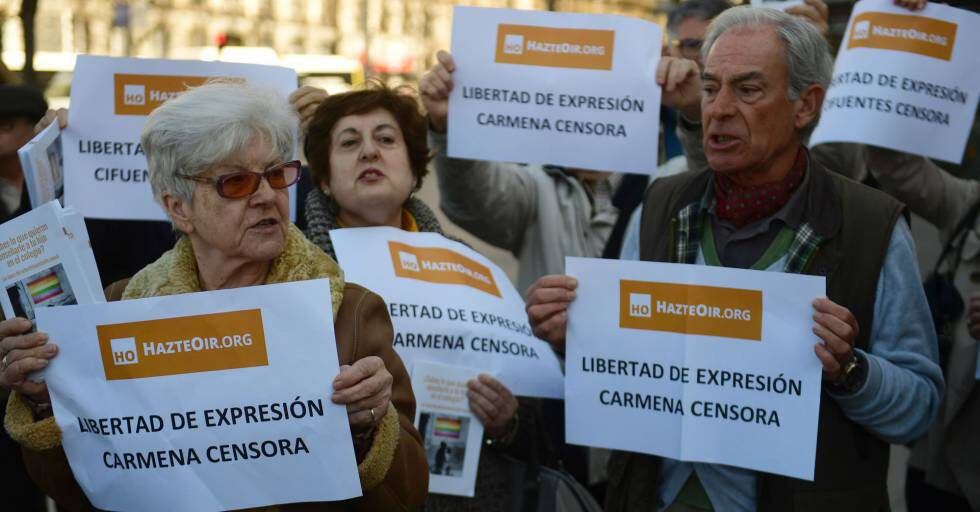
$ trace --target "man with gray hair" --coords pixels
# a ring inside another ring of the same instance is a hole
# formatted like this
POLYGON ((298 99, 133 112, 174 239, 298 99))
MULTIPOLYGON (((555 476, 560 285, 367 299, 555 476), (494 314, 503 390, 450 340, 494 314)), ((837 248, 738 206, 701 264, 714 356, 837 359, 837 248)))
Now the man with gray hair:
MULTIPOLYGON (((731 511, 888 510, 887 476, 889 443, 904 443, 921 435, 935 419, 943 388, 931 318, 919 280, 913 244, 902 205, 885 194, 841 177, 812 158, 803 142, 818 119, 833 66, 825 39, 809 24, 772 8, 737 7, 724 12, 711 23, 703 48, 704 66, 701 77, 692 72, 678 87, 699 90, 707 169, 656 180, 648 189, 638 230, 639 246, 627 259, 707 265, 827 276, 827 297, 813 302, 814 356, 822 362, 823 374, 814 480, 808 481, 715 464, 684 462, 634 453, 616 453, 610 463, 606 510, 731 511)), ((535 334, 556 344, 563 344, 567 309, 556 306, 574 299, 575 281, 566 276, 545 276, 531 286, 527 309, 535 334)), ((791 456, 785 453, 769 453, 772 458, 791 456)))
MULTIPOLYGON (((729 5, 727 0, 687 0, 676 7, 668 16, 667 29, 670 37, 669 48, 672 56, 693 60, 703 69, 704 64, 701 51, 709 23, 729 5)), ((861 182, 867 178, 867 169, 864 161, 863 146, 851 143, 828 143, 811 148, 811 157, 833 171, 861 182)), ((698 170, 708 165, 701 145, 702 135, 699 115, 682 114, 678 117, 676 135, 683 149, 687 169, 698 170)), ((826 37, 829 27, 828 23, 829 9, 824 0, 806 0, 802 3, 788 8, 783 11, 809 23, 826 37)), ((698 110, 699 105, 694 105, 694 111, 698 110)))

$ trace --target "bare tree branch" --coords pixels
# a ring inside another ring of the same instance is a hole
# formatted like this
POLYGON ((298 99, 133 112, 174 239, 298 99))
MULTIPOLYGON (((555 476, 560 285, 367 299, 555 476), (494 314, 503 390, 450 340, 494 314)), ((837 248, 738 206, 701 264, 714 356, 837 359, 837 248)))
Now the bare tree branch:
POLYGON ((24 45, 24 62, 22 70, 22 78, 25 85, 37 88, 38 84, 36 73, 34 67, 34 57, 36 50, 35 23, 38 0, 22 0, 20 14, 23 29, 24 45))

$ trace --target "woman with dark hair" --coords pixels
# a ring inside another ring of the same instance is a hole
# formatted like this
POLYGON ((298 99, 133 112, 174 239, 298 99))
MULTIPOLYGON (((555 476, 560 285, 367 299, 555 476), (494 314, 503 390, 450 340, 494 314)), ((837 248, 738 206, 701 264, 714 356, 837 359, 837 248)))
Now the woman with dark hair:
POLYGON ((329 230, 345 227, 390 226, 412 231, 444 233, 432 210, 412 194, 421 187, 429 157, 425 121, 419 112, 417 103, 413 98, 379 84, 372 84, 366 89, 326 97, 305 124, 307 129, 304 147, 315 187, 306 197, 307 237, 335 258, 329 230))
MULTIPOLYGON (((306 130, 304 147, 315 186, 306 198, 306 236, 331 256, 335 257, 329 231, 338 228, 389 226, 410 231, 444 233, 432 210, 412 194, 421 187, 430 155, 427 139, 427 125, 415 97, 377 83, 370 83, 366 88, 327 97, 313 111, 312 104, 303 104, 317 93, 307 88, 292 97, 293 105, 301 113, 306 130)), ((499 447, 511 447, 518 430, 518 401, 504 385, 489 375, 483 374, 468 383, 468 396, 471 409, 484 426, 487 437, 496 447, 482 451, 474 499, 430 494, 425 506, 426 511, 507 510, 506 500, 500 498, 510 485, 507 463, 495 450, 499 447)), ((522 431, 531 426, 525 420, 522 431)))

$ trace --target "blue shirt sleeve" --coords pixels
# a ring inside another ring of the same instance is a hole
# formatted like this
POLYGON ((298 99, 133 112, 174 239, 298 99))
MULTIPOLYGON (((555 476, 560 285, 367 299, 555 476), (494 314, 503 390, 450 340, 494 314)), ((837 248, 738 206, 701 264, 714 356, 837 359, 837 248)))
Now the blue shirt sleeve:
POLYGON ((855 352, 867 363, 866 380, 855 393, 847 395, 832 394, 849 418, 889 443, 904 443, 917 438, 926 432, 938 413, 944 387, 942 372, 938 364, 938 352, 936 336, 918 270, 915 250, 909 227, 900 219, 895 226, 878 281, 870 343, 870 354, 856 348, 855 352))
POLYGON ((639 245, 640 233, 640 221, 642 217, 643 205, 641 204, 632 213, 627 225, 624 236, 619 257, 622 260, 639 261, 640 257, 639 245))

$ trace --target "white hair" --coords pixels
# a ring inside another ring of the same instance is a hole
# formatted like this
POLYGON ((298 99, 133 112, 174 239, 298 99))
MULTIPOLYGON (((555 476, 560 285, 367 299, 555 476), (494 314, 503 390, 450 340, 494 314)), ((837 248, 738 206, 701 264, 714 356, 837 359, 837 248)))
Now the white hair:
POLYGON ((298 117, 286 100, 275 90, 245 86, 242 82, 227 80, 213 80, 201 86, 187 90, 157 108, 147 119, 141 137, 141 143, 148 162, 150 182, 155 200, 162 204, 162 197, 166 192, 188 202, 192 200, 195 183, 176 174, 199 175, 215 165, 245 151, 255 140, 256 136, 264 138, 275 150, 280 160, 287 160, 293 156, 298 122, 298 117))
MULTIPOLYGON (((813 25, 779 10, 765 7, 738 6, 725 11, 713 20, 709 26, 702 50, 702 58, 705 62, 714 44, 721 35, 731 28, 768 26, 773 27, 784 46, 785 50, 789 100, 797 100, 807 87, 816 84, 827 90, 831 80, 834 63, 826 40, 813 25)), ((814 129, 819 119, 819 109, 817 116, 803 131, 806 136, 814 129)))

